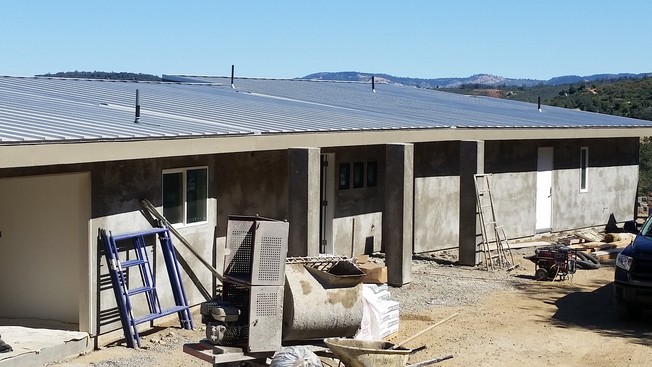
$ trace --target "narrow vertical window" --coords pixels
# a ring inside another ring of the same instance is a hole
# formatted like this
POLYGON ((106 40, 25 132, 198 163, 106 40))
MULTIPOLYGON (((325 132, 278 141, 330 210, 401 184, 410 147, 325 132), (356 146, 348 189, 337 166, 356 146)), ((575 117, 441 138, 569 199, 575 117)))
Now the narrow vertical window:
POLYGON ((350 163, 342 163, 340 164, 339 165, 339 179, 338 188, 341 190, 350 188, 350 163))
POLYGON ((207 194, 207 169, 193 169, 187 171, 186 176, 187 208, 187 215, 186 222, 189 223, 201 222, 206 220, 207 216, 206 210, 207 194))
POLYGON ((364 162, 355 162, 353 166, 353 188, 360 188, 364 187, 364 169, 365 165, 364 162))
POLYGON ((207 221, 208 174, 207 176, 207 168, 191 168, 185 169, 167 170, 163 172, 163 185, 162 190, 163 214, 170 223, 177 224, 187 224, 207 221))
POLYGON ((366 178, 366 186, 369 187, 373 187, 377 185, 377 162, 375 161, 368 161, 367 163, 366 178))
POLYGON ((163 214, 170 223, 183 223, 184 202, 183 187, 183 172, 175 172, 171 173, 163 174, 163 214))
POLYGON ((589 147, 581 147, 580 166, 580 192, 584 192, 588 191, 588 161, 589 147))

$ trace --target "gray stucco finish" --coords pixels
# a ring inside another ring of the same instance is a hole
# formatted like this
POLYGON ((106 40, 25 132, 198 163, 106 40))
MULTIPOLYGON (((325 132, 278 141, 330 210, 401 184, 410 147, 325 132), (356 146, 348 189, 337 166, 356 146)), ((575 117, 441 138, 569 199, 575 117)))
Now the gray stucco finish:
POLYGON ((526 237, 535 234, 537 175, 537 147, 552 147, 554 151, 552 185, 551 231, 556 232, 602 225, 606 224, 612 213, 618 222, 633 219, 638 177, 638 149, 639 143, 637 138, 622 138, 618 139, 546 140, 527 142, 515 141, 487 142, 485 167, 488 173, 492 173, 492 190, 497 221, 504 226, 508 238, 526 237), (580 147, 589 147, 588 188, 586 192, 580 192, 580 147))
POLYGON ((388 284, 395 286, 401 286, 411 282, 411 266, 413 235, 412 229, 413 223, 413 170, 414 148, 412 144, 388 144, 386 148, 385 204, 383 220, 383 239, 386 256, 386 264, 388 268, 388 284))
POLYGON ((288 190, 290 194, 288 198, 288 219, 290 223, 288 256, 315 256, 319 254, 319 237, 320 193, 319 189, 320 181, 320 150, 316 148, 290 148, 288 152, 288 190))
POLYGON ((475 186, 474 174, 479 173, 484 173, 484 142, 480 141, 462 141, 460 144, 460 204, 459 227, 460 234, 459 243, 459 262, 463 265, 475 266, 479 261, 479 254, 481 239, 481 235, 477 212, 477 200, 475 186))

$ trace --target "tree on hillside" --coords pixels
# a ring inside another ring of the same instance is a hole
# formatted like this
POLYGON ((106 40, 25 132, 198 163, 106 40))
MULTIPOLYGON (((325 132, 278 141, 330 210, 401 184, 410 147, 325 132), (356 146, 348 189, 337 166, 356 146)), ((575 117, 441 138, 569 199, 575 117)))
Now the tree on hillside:
POLYGON ((638 196, 647 196, 647 193, 652 190, 652 138, 646 137, 641 140, 639 151, 639 179, 638 196))
POLYGON ((69 78, 92 79, 124 80, 145 81, 161 81, 161 78, 155 75, 138 73, 124 72, 109 72, 95 71, 91 72, 83 71, 76 71, 72 72, 62 72, 42 74, 35 76, 52 77, 69 78))

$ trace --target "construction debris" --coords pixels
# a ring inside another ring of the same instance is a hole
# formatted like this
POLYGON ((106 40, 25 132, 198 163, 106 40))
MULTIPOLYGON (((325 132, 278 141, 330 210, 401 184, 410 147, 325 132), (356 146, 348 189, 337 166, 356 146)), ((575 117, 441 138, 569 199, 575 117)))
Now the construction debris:
POLYGON ((594 230, 586 230, 559 239, 558 242, 563 244, 575 250, 591 254, 601 262, 610 260, 615 258, 620 251, 632 242, 636 235, 628 233, 607 233, 603 235, 594 230))

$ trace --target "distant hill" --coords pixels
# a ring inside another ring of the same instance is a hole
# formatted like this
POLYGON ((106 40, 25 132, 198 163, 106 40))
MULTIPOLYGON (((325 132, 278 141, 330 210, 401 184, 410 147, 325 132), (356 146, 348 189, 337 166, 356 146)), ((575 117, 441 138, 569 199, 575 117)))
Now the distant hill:
POLYGON ((454 88, 466 85, 511 86, 523 86, 527 87, 540 85, 555 86, 574 83, 588 82, 600 80, 607 80, 628 78, 639 79, 652 75, 652 73, 648 73, 634 74, 630 73, 610 74, 597 74, 586 76, 578 76, 574 75, 554 77, 548 80, 524 79, 509 78, 487 74, 478 74, 467 77, 433 78, 435 79, 398 77, 386 74, 378 74, 350 71, 346 72, 320 72, 304 76, 299 79, 328 80, 351 81, 366 81, 370 80, 372 75, 380 82, 384 81, 390 83, 427 88, 454 88))
POLYGON ((62 72, 42 74, 36 76, 68 78, 91 79, 126 80, 149 81, 161 81, 161 78, 155 75, 138 73, 124 72, 110 72, 94 71, 90 72, 84 71, 74 71, 72 72, 62 72))

